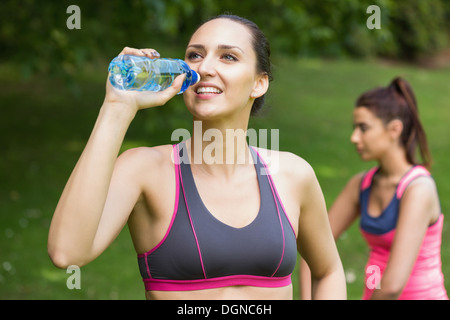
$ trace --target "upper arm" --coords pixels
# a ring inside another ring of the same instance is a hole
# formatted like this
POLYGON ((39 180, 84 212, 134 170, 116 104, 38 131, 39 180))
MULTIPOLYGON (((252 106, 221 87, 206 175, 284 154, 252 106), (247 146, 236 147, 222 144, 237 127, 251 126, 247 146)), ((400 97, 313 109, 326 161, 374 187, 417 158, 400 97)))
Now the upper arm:
POLYGON ((358 216, 360 212, 359 205, 359 191, 363 173, 360 173, 351 178, 329 209, 328 215, 334 238, 338 239, 341 234, 349 227, 358 216))
POLYGON ((337 268, 341 268, 341 263, 332 234, 327 214, 326 206, 322 191, 313 169, 308 165, 304 165, 302 172, 303 182, 301 188, 301 197, 300 214, 298 226, 298 244, 299 252, 306 261, 311 271, 312 276, 316 278, 320 278, 331 272, 335 271, 337 268))
POLYGON ((382 279, 381 288, 386 287, 399 293, 406 284, 416 260, 425 235, 430 224, 437 218, 440 213, 440 207, 434 182, 431 177, 420 177, 412 182, 408 187, 402 197, 395 236, 391 249, 390 257, 382 279))
POLYGON ((125 225, 134 207, 143 191, 144 177, 152 173, 145 169, 149 164, 157 160, 155 154, 148 148, 137 148, 128 150, 121 154, 118 158, 115 165, 107 197, 93 245, 93 255, 97 256, 101 253, 111 244, 121 231, 125 225))

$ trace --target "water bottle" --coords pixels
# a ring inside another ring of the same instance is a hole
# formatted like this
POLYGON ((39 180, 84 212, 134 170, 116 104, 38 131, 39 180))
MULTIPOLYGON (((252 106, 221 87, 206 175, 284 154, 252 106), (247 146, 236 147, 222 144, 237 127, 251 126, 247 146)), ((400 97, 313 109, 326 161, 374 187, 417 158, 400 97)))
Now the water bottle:
POLYGON ((183 60, 177 59, 162 58, 152 59, 142 56, 126 55, 120 55, 113 59, 110 64, 108 70, 110 74, 109 80, 114 87, 123 90, 148 91, 161 91, 171 86, 175 78, 179 75, 185 73, 186 76, 179 94, 183 93, 189 86, 195 84, 200 80, 200 76, 186 64, 183 60))

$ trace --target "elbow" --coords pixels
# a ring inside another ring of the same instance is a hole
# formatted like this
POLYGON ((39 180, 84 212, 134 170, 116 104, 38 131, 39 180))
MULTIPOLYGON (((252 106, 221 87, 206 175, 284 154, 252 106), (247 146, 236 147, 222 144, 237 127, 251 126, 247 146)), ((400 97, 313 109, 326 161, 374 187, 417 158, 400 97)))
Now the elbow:
POLYGON ((387 288, 383 289, 383 294, 386 298, 387 299, 392 300, 396 300, 401 294, 403 290, 403 286, 393 284, 395 285, 388 286, 387 288))
POLYGON ((380 288, 375 290, 372 296, 372 299, 392 300, 396 300, 400 296, 403 291, 404 287, 403 283, 393 281, 389 283, 383 283, 383 280, 380 285, 380 288))
POLYGON ((313 299, 317 299, 336 300, 343 300, 347 299, 347 291, 345 277, 342 267, 338 267, 325 275, 321 277, 312 277, 312 285, 313 299))
POLYGON ((48 254, 50 259, 54 265, 58 268, 62 269, 66 269, 73 265, 80 267, 85 264, 84 262, 79 259, 77 259, 70 255, 67 251, 68 250, 63 250, 55 248, 50 248, 49 246, 48 250, 48 254))
POLYGON ((58 268, 62 269, 66 269, 71 265, 70 260, 65 253, 60 251, 61 250, 55 250, 49 249, 48 252, 49 257, 53 264, 58 268))
POLYGON ((66 269, 71 266, 76 266, 80 267, 86 264, 89 260, 86 251, 82 251, 79 247, 79 245, 74 245, 70 242, 63 238, 57 237, 53 234, 49 234, 47 245, 47 252, 50 259, 53 264, 58 268, 62 269, 66 269))

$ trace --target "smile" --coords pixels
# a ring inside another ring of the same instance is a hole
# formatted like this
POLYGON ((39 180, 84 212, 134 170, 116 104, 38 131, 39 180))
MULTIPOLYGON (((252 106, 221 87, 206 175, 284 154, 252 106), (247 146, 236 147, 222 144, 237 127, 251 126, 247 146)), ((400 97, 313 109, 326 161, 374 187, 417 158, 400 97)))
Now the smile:
POLYGON ((217 88, 213 87, 198 87, 196 91, 197 94, 220 94, 223 92, 217 88))

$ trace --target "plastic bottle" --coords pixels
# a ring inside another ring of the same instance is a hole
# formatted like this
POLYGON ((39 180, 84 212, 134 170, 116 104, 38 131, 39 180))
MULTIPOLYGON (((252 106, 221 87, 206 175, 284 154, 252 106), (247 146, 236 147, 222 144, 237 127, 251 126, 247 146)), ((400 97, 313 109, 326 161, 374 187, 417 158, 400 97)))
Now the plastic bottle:
POLYGON ((183 73, 187 74, 179 94, 185 91, 191 85, 195 84, 200 80, 200 76, 186 64, 183 60, 164 58, 152 59, 142 56, 126 55, 120 55, 113 59, 110 64, 108 70, 110 74, 109 80, 114 87, 123 90, 148 91, 161 91, 169 87, 177 76, 183 73))

